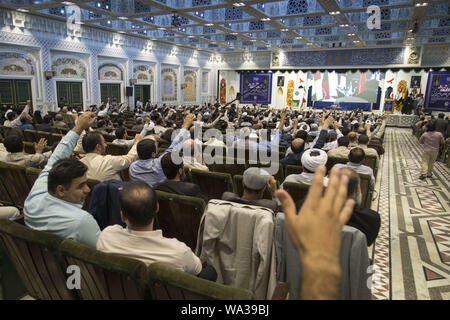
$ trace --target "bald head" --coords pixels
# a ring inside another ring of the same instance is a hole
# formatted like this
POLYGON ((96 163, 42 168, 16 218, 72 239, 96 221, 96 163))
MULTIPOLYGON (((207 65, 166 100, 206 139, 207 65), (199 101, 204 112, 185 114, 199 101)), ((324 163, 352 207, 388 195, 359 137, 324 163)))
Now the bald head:
POLYGON ((119 193, 121 212, 126 219, 128 224, 133 227, 144 227, 151 224, 158 208, 156 194, 149 185, 141 181, 135 181, 133 182, 129 182, 123 185, 122 189, 119 193))
POLYGON ((300 138, 295 138, 291 143, 291 148, 294 154, 295 153, 299 153, 303 152, 305 144, 303 143, 305 142, 304 139, 300 138))

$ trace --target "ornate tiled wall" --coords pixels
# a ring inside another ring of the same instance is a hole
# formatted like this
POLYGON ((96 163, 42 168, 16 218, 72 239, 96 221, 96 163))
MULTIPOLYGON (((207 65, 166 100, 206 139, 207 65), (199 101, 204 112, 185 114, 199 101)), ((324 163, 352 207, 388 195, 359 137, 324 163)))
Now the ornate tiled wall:
MULTIPOLYGON (((211 70, 216 70, 217 60, 211 60, 211 54, 184 48, 180 50, 172 46, 106 31, 82 26, 80 33, 75 36, 68 32, 66 23, 42 17, 33 16, 5 9, 0 9, 0 52, 9 51, 33 56, 35 61, 33 67, 36 71, 32 81, 36 84, 32 87, 33 104, 38 108, 44 105, 56 105, 56 90, 55 79, 46 80, 43 72, 52 70, 52 57, 56 55, 75 55, 82 56, 82 60, 86 62, 85 98, 85 107, 100 103, 99 72, 98 68, 108 60, 119 61, 122 67, 121 82, 124 87, 130 85, 128 80, 134 78, 134 60, 138 60, 137 67, 141 64, 157 67, 164 63, 177 67, 182 68, 185 64, 192 68, 206 67, 211 70)), ((180 83, 179 79, 175 79, 176 83, 174 103, 180 102, 179 90, 180 83)), ((160 80, 160 75, 154 75, 158 71, 154 69, 147 73, 155 82, 160 80)), ((155 89, 153 102, 162 103, 161 96, 155 89)), ((208 94, 215 94, 215 86, 210 86, 208 94)))

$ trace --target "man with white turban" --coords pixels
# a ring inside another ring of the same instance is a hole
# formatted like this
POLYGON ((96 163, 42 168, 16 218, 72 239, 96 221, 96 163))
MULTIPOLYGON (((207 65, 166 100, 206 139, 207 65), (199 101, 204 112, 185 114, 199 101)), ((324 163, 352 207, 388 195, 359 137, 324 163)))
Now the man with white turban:
MULTIPOLYGON (((325 165, 328 159, 326 152, 320 149, 309 149, 304 151, 302 156, 301 161, 303 168, 303 172, 300 174, 292 174, 286 177, 283 183, 286 182, 291 182, 312 185, 314 173, 319 165, 325 165)), ((327 186, 328 182, 328 178, 326 176, 324 179, 324 186, 327 186)), ((280 187, 283 188, 283 185, 280 187)))

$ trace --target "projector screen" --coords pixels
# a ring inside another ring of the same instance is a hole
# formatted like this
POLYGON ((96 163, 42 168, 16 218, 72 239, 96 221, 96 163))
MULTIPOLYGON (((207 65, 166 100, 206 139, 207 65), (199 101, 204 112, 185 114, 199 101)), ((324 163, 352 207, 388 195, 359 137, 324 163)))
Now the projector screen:
POLYGON ((318 72, 309 74, 309 79, 313 81, 312 96, 312 101, 328 101, 336 103, 343 102, 353 102, 376 103, 379 83, 384 77, 384 73, 380 72, 373 72, 369 71, 365 72, 353 72, 339 73, 335 71, 330 72, 326 71, 324 72, 316 71, 318 72))

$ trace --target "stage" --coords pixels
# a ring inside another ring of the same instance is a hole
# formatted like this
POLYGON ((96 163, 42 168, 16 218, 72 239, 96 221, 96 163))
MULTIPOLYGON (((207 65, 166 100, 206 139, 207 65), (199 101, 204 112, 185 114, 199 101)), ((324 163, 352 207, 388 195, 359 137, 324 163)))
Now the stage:
POLYGON ((413 115, 392 114, 391 114, 388 120, 386 125, 390 127, 412 127, 410 126, 418 121, 419 121, 419 116, 413 115))

